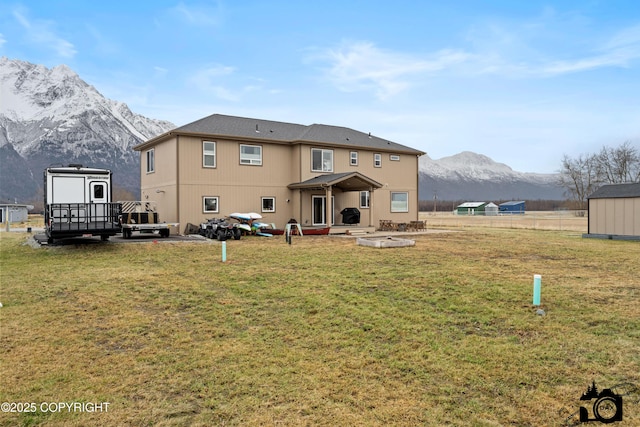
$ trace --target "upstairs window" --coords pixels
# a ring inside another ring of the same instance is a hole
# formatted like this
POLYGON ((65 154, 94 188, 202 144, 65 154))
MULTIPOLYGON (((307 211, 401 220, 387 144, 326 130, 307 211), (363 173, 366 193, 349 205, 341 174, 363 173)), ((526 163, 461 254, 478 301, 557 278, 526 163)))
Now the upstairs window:
POLYGON ((358 152, 356 151, 351 151, 350 154, 350 165, 353 166, 357 166, 358 164, 358 152))
POLYGON ((400 156, 398 155, 390 155, 390 160, 393 161, 400 161, 400 156))
POLYGON ((262 146, 246 145, 240 145, 240 164, 251 165, 262 165, 262 146))
POLYGON ((381 167, 382 165, 382 158, 381 154, 377 153, 375 154, 374 155, 374 167, 381 167))
POLYGON ((312 149, 312 171, 317 172, 333 172, 333 150, 319 149, 312 149))
POLYGON ((149 149, 151 150, 146 151, 146 172, 149 173, 153 173, 155 170, 155 166, 154 149, 149 149))
POLYGON ((212 168, 216 168, 216 143, 211 141, 203 141, 203 167, 212 168))

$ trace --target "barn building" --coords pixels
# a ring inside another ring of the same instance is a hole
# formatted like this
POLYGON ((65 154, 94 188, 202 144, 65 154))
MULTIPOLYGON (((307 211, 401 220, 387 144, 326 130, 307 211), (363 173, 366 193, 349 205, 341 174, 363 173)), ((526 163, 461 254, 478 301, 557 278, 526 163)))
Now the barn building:
POLYGON ((525 201, 510 201, 499 204, 499 208, 500 214, 525 214, 525 201))
POLYGON ((582 237, 590 237, 616 239, 640 240, 640 183, 628 183, 624 184, 614 184, 602 186, 588 197, 588 233, 582 237))
POLYGON ((466 202, 456 207, 456 215, 485 215, 485 208, 489 202, 466 202))

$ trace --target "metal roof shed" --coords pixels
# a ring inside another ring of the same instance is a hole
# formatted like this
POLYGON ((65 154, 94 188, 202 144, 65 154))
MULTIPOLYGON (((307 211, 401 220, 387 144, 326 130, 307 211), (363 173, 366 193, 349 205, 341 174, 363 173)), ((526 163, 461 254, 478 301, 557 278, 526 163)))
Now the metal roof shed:
POLYGON ((484 215, 485 206, 487 205, 487 202, 466 202, 456 207, 456 214, 461 215, 484 215))
POLYGON ((510 202, 500 203, 499 210, 501 214, 525 214, 525 201, 508 201, 510 202))
POLYGON ((596 237, 614 239, 640 240, 640 183, 628 183, 624 184, 614 184, 602 186, 588 197, 588 233, 582 237, 596 237))

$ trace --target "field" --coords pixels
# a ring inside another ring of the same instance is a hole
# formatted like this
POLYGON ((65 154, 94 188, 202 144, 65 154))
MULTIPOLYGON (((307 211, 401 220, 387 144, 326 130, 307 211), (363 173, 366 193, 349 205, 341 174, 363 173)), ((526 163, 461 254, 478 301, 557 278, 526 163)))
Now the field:
MULTIPOLYGON (((250 238, 227 242, 227 263, 222 263, 219 242, 174 242, 116 243, 39 248, 26 245, 27 233, 0 233, 1 288, 0 402, 18 402, 33 412, 0 412, 0 425, 84 426, 89 425, 175 426, 190 425, 377 425, 528 426, 577 424, 576 410, 594 405, 578 399, 594 380, 600 389, 624 383, 640 386, 640 243, 580 238, 582 231, 502 228, 471 223, 455 225, 455 232, 418 235, 414 248, 376 249, 356 246, 353 239, 326 236, 295 238, 291 246, 282 239, 250 238), (533 274, 542 274, 542 306, 532 306, 533 274), (76 403, 85 410, 68 410, 50 402, 76 403), (88 412, 92 403, 109 402, 107 410, 88 412)), ((624 425, 640 425, 640 390, 624 397, 624 425)))
POLYGON ((473 216, 461 215, 455 215, 449 212, 440 212, 434 213, 420 212, 420 220, 426 220, 429 227, 449 228, 454 227, 479 227, 500 228, 544 230, 567 231, 578 231, 583 233, 587 233, 588 227, 588 218, 585 216, 577 216, 576 211, 529 211, 524 215, 473 216))

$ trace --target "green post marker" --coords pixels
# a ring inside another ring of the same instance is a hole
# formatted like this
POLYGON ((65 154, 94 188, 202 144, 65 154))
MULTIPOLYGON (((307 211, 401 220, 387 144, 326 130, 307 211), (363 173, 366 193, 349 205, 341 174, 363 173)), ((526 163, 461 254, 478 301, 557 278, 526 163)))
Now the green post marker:
POLYGON ((541 275, 536 274, 534 275, 533 290, 533 305, 538 306, 540 305, 541 295, 541 275))

